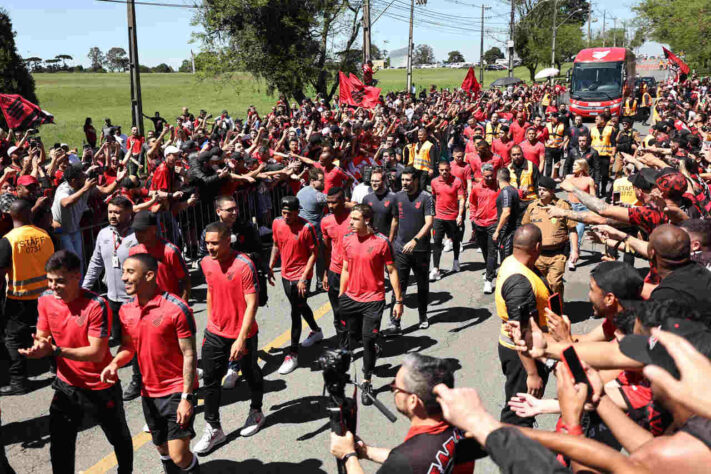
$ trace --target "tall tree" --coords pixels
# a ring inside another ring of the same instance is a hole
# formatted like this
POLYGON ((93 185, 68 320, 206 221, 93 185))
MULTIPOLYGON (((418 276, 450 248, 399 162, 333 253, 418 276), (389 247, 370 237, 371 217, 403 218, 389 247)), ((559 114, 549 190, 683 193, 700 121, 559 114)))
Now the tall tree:
POLYGON ((448 52, 448 59, 444 62, 449 64, 465 62, 465 59, 463 55, 460 51, 456 50, 448 52))
POLYGON ((338 70, 355 73, 357 66, 350 53, 357 38, 361 23, 361 3, 349 0, 302 0, 297 2, 290 0, 205 0, 198 9, 194 22, 202 26, 205 33, 198 35, 209 55, 203 56, 203 74, 213 75, 240 70, 248 71, 266 82, 268 93, 278 91, 299 101, 305 97, 305 90, 311 88, 329 100, 335 92, 338 84, 338 70), (341 53, 336 57, 334 50, 341 53))
POLYGON ((165 63, 162 63, 152 68, 152 71, 158 73, 170 73, 174 72, 173 68, 165 63))
POLYGON ((97 46, 90 48, 87 56, 90 60, 91 64, 91 70, 98 70, 102 69, 104 64, 106 60, 104 54, 97 46))
POLYGON ((183 60, 178 70, 178 72, 184 73, 188 73, 192 72, 192 67, 191 60, 187 59, 183 60))
POLYGON ((492 47, 487 50, 484 54, 483 58, 487 64, 493 64, 496 60, 501 59, 505 57, 504 53, 497 47, 492 47))
POLYGON ((433 50, 431 46, 426 44, 418 44, 414 50, 413 55, 413 64, 418 65, 427 64, 431 64, 436 63, 433 50))
POLYGON ((708 39, 711 35, 711 5, 708 0, 643 0, 633 8, 637 12, 639 21, 643 30, 647 33, 649 38, 669 45, 673 51, 684 51, 686 61, 693 67, 700 67, 707 70, 711 65, 711 43, 708 39))
POLYGON ((37 71, 40 67, 41 69, 42 58, 38 57, 32 57, 24 59, 24 61, 30 69, 33 72, 37 71))
MULTIPOLYGON (((35 94, 35 84, 26 64, 17 53, 14 36, 12 29, 12 24, 8 14, 5 10, 0 9, 0 90, 4 93, 19 94, 29 101, 37 104, 38 100, 35 94)), ((4 116, 0 113, 0 127, 6 129, 7 127, 4 116)))
POLYGON ((67 68, 66 63, 66 61, 70 61, 73 60, 73 57, 69 55, 65 54, 61 54, 54 57, 57 59, 61 61, 62 63, 62 68, 65 69, 67 68))
POLYGON ((128 66, 128 59, 126 55, 126 51, 122 48, 118 47, 112 47, 106 54, 105 60, 108 67, 112 72, 121 71, 125 70, 128 66))

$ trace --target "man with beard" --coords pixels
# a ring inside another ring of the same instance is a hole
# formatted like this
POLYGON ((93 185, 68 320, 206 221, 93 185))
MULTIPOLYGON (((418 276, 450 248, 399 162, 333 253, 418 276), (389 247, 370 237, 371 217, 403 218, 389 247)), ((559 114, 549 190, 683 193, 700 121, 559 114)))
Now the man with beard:
POLYGON ((363 203, 371 207, 374 215, 371 224, 374 231, 388 237, 391 242, 393 237, 390 234, 394 209, 395 209, 394 202, 395 194, 389 190, 385 182, 385 172, 381 169, 375 169, 371 175, 371 185, 373 192, 369 194, 364 198, 363 203))
POLYGON ((459 272, 460 236, 463 232, 463 220, 465 208, 465 184, 458 178, 452 175, 449 162, 442 160, 439 164, 439 176, 431 181, 432 193, 435 200, 435 215, 433 227, 434 242, 433 257, 433 267, 430 273, 430 281, 436 281, 442 278, 439 267, 443 247, 442 243, 445 235, 452 239, 452 245, 454 257, 452 272, 459 272))

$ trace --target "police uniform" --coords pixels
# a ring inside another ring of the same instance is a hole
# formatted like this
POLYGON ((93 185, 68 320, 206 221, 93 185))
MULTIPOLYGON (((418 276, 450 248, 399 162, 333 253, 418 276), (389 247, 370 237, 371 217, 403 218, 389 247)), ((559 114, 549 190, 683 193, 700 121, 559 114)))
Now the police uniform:
POLYGON ((547 281, 548 285, 554 293, 560 293, 562 299, 564 286, 563 281, 569 246, 569 232, 575 231, 576 222, 565 218, 550 218, 547 209, 551 206, 556 206, 567 210, 571 210, 570 204, 562 199, 554 198, 550 204, 544 205, 539 198, 529 205, 522 219, 522 224, 534 223, 541 230, 542 236, 542 251, 535 265, 547 281))

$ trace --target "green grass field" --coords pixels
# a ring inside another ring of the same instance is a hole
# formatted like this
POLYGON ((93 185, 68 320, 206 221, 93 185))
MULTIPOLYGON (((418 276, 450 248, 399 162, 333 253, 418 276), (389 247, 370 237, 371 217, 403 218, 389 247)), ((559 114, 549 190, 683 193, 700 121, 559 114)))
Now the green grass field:
MULTIPOLYGON (((105 117, 110 117, 114 125, 122 125, 125 134, 130 130, 130 85, 128 73, 95 74, 91 73, 34 74, 38 95, 42 108, 54 114, 56 124, 41 126, 41 137, 47 147, 56 142, 68 143, 72 147, 81 147, 84 137, 82 127, 86 117, 92 117, 95 127, 99 129, 105 117)), ((141 75, 143 110, 149 116, 158 110, 171 124, 184 106, 188 106, 195 114, 202 108, 215 115, 225 108, 234 116, 244 116, 248 105, 255 105, 260 112, 268 111, 277 99, 266 94, 266 85, 247 74, 234 74, 231 81, 211 80, 199 80, 192 75, 183 73, 161 74, 152 73, 141 75)), ((435 84, 439 87, 459 87, 466 74, 466 69, 414 69, 413 82, 419 88, 435 84)), ((406 70, 380 70, 375 75, 384 92, 404 89, 406 82, 406 70)), ((506 71, 485 71, 484 84, 488 85, 497 78, 506 76, 506 71)), ((523 68, 516 68, 514 76, 528 80, 528 71, 523 68)), ((147 130, 153 126, 150 121, 144 121, 147 130)))

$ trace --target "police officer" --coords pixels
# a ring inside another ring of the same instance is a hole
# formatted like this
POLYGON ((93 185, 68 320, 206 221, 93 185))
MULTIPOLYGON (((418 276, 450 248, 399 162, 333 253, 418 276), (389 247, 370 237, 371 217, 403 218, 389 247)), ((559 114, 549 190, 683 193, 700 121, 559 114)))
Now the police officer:
POLYGON ((13 222, 13 229, 0 240, 0 276, 3 280, 7 273, 7 297, 4 308, 5 322, 5 340, 10 358, 9 372, 10 384, 0 388, 0 395, 16 395, 28 392, 26 359, 18 353, 18 349, 31 346, 33 342, 32 338, 38 318, 37 300, 47 288, 45 265, 54 251, 54 246, 50 237, 45 231, 31 224, 32 215, 30 202, 19 198, 10 205, 9 213, 13 222))
POLYGON ((541 230, 542 238, 541 252, 535 264, 536 267, 546 280, 553 293, 559 293, 562 299, 564 289, 563 280, 567 259, 567 251, 569 242, 571 262, 575 263, 578 258, 578 243, 575 222, 566 218, 550 218, 547 209, 553 205, 567 210, 571 208, 570 204, 555 196, 556 183, 552 178, 541 176, 538 183, 538 192, 539 198, 529 205, 522 219, 522 224, 534 223, 541 230))

